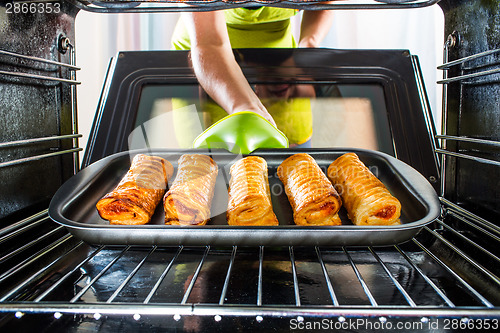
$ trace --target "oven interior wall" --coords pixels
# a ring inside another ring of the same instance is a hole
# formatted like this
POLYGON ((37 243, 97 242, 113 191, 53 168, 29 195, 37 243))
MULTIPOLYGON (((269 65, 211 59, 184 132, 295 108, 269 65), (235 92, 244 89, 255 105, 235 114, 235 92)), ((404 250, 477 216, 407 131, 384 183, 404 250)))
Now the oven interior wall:
MULTIPOLYGON (((71 134, 72 130, 71 89, 70 84, 32 77, 35 75, 49 77, 70 79, 69 69, 57 65, 19 57, 11 54, 0 53, 0 85, 0 226, 8 225, 21 213, 31 213, 47 205, 53 195, 63 182, 73 174, 73 154, 57 154, 72 148, 72 139, 31 142, 21 141, 71 134), (5 72, 26 74, 30 77, 7 74, 5 72), (55 156, 42 158, 47 153, 55 156)), ((50 14, 15 13, 4 3, 0 5, 0 50, 69 64, 70 51, 63 54, 58 50, 58 41, 61 34, 74 41, 74 25, 75 9, 62 2, 61 13, 50 14)))
POLYGON ((473 78, 454 81, 448 84, 447 120, 446 134, 459 137, 466 137, 491 141, 491 145, 451 140, 445 142, 447 150, 469 156, 488 159, 480 162, 466 158, 446 157, 446 186, 445 197, 482 217, 491 221, 497 221, 500 214, 500 170, 499 166, 500 152, 498 142, 500 138, 500 74, 498 70, 500 59, 500 1, 466 0, 440 1, 445 14, 445 35, 454 37, 454 43, 449 46, 448 56, 450 61, 493 50, 497 52, 450 67, 448 74, 449 78, 489 71, 494 73, 473 78))

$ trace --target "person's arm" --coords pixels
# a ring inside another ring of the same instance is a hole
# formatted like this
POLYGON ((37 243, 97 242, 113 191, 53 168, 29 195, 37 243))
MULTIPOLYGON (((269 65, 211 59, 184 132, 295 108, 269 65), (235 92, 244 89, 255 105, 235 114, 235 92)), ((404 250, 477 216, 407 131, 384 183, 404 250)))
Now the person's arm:
POLYGON ((305 10, 303 14, 301 25, 300 37, 299 42, 299 47, 311 48, 318 47, 323 39, 327 34, 331 26, 333 19, 333 10, 309 11, 305 10))
POLYGON ((227 30, 223 12, 218 11, 212 12, 203 12, 183 13, 191 41, 191 60, 196 77, 203 88, 214 101, 230 114, 241 111, 251 111, 261 115, 275 125, 274 121, 260 100, 253 91, 234 57, 227 30))

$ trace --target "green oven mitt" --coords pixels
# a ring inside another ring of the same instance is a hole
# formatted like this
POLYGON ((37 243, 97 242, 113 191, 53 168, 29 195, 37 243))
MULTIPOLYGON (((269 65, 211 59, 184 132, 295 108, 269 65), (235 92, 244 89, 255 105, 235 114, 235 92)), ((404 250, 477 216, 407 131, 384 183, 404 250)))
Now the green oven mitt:
POLYGON ((262 116, 250 111, 244 111, 232 114, 225 117, 209 127, 194 140, 193 145, 194 148, 222 148, 236 154, 248 154, 259 148, 288 148, 289 145, 287 137, 262 116))

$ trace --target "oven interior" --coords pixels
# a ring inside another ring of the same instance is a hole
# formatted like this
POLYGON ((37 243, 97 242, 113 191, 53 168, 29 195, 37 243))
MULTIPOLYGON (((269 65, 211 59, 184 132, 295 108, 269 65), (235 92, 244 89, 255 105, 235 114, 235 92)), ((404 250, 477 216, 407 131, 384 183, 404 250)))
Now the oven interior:
MULTIPOLYGON (((407 328, 432 330, 439 320, 456 319, 457 330, 479 319, 498 320, 500 315, 499 214, 499 88, 500 20, 497 2, 450 0, 315 3, 281 2, 277 4, 296 8, 365 9, 416 8, 439 4, 445 15, 446 42, 443 51, 443 80, 443 129, 436 135, 419 69, 418 58, 403 50, 371 52, 369 57, 358 51, 324 50, 294 50, 297 66, 307 72, 303 80, 317 84, 317 91, 328 85, 357 84, 371 80, 384 87, 386 107, 383 111, 390 125, 392 145, 387 152, 412 165, 430 181, 440 198, 443 215, 406 243, 381 247, 290 247, 138 246, 97 246, 84 243, 47 217, 47 207, 56 190, 80 169, 76 102, 77 68, 74 45, 74 19, 79 10, 102 12, 176 11, 182 8, 167 2, 101 1, 60 1, 61 15, 9 15, 8 6, 0 5, 0 97, 1 102, 0 161, 1 192, 0 203, 0 267, 0 325, 6 329, 69 330, 223 330, 233 328, 286 331, 308 322, 328 319, 329 327, 338 327, 355 319, 363 319, 375 328, 404 321, 407 328), (300 65, 312 57, 329 71, 300 65), (355 67, 354 72, 345 72, 345 67, 355 67), (387 59, 400 59, 396 64, 387 59)), ((128 148, 129 135, 137 125, 137 110, 147 90, 176 84, 193 90, 197 83, 188 66, 186 53, 181 52, 171 58, 167 69, 159 65, 170 52, 123 52, 111 62, 82 166, 128 148), (126 80, 132 80, 134 89, 122 89, 126 80), (143 66, 146 56, 151 70, 143 66)), ((191 10, 221 9, 233 2, 195 3, 191 10)), ((246 75, 257 80, 257 67, 243 64, 246 75)))

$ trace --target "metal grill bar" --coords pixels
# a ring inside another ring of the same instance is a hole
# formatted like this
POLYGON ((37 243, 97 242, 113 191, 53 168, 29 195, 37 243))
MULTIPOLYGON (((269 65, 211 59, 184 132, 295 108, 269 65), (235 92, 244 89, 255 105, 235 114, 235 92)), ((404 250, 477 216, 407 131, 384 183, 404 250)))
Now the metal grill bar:
POLYGON ((41 257, 45 255, 54 249, 63 244, 72 238, 72 237, 69 233, 63 237, 55 241, 34 254, 13 267, 0 275, 0 283, 22 269, 37 261, 41 257))
POLYGON ((471 240, 462 234, 445 223, 443 221, 437 220, 437 222, 455 235, 459 237, 475 247, 479 250, 487 255, 496 261, 500 263, 500 258, 499 258, 494 254, 484 248, 475 242, 471 240))
POLYGON ((0 71, 0 75, 4 75, 13 76, 32 79, 57 82, 70 84, 74 85, 78 85, 82 83, 81 82, 73 80, 47 76, 42 75, 32 74, 17 72, 4 71, 0 71))
POLYGON ((440 197, 440 201, 449 208, 448 209, 448 210, 452 210, 461 215, 469 219, 474 223, 476 223, 488 229, 497 233, 500 233, 500 227, 484 219, 461 207, 442 197, 440 197))
POLYGON ((372 247, 369 247, 369 250, 379 263, 382 267, 393 283, 396 287, 401 293, 404 297, 405 299, 411 307, 416 307, 416 304, 410 296, 397 280, 395 279, 391 273, 388 268, 378 255, 373 249, 372 247))
POLYGON ((69 303, 74 303, 79 300, 84 293, 103 275, 114 265, 114 263, 118 261, 123 255, 123 254, 129 250, 131 246, 127 246, 104 268, 85 286, 82 290, 69 301, 69 303))
POLYGON ((445 269, 452 275, 468 290, 476 297, 486 306, 493 309, 493 305, 485 298, 471 286, 455 272, 447 265, 443 262, 429 250, 422 244, 417 240, 413 238, 413 242, 418 246, 425 252, 435 261, 442 267, 445 269))
POLYGON ((227 291, 230 278, 236 254, 237 248, 237 246, 233 246, 233 248, 229 265, 224 283, 219 302, 219 306, 224 304, 225 298, 227 291))
POLYGON ((472 319, 477 318, 496 318, 499 314, 498 309, 488 309, 483 307, 445 308, 436 308, 425 311, 420 308, 386 306, 373 308, 365 307, 305 307, 297 308, 285 306, 270 306, 260 307, 238 306, 224 306, 199 304, 191 305, 182 305, 163 304, 159 305, 134 303, 124 304, 88 303, 66 304, 48 304, 4 303, 0 309, 0 313, 11 313, 18 312, 25 313, 50 314, 57 313, 73 315, 78 314, 86 315, 97 313, 104 315, 134 315, 138 313, 145 315, 160 316, 181 314, 199 316, 211 316, 215 313, 227 316, 254 317, 259 315, 268 317, 281 318, 285 317, 290 318, 301 316, 327 316, 331 317, 384 316, 388 317, 401 316, 421 319, 423 315, 429 314, 436 317, 460 317, 472 319))
POLYGON ((48 210, 43 211, 4 228, 4 229, 0 230, 0 244, 21 234, 39 225, 48 220, 47 212, 48 210))
POLYGON ((296 268, 294 255, 294 251, 292 246, 289 246, 289 252, 293 277, 295 301, 297 307, 301 306, 300 296, 300 292, 298 284, 298 280, 296 268))
POLYGON ((82 135, 80 134, 72 134, 68 135, 64 135, 45 137, 29 139, 13 141, 0 143, 0 149, 3 148, 18 146, 32 144, 50 141, 59 140, 70 139, 82 137, 82 135))
POLYGON ((207 246, 204 253, 202 258, 194 274, 186 291, 181 302, 181 304, 186 304, 187 300, 188 299, 194 285, 200 272, 204 262, 210 250, 210 246, 207 246))
POLYGON ((500 286, 500 282, 499 278, 481 265, 476 262, 468 256, 462 251, 450 242, 444 238, 444 237, 433 230, 432 230, 427 227, 423 227, 434 236, 440 240, 456 253, 476 268, 486 275, 491 279, 497 284, 500 286))
POLYGON ((78 8, 91 12, 110 13, 118 13, 122 12, 135 13, 177 12, 188 11, 210 11, 241 7, 242 5, 249 6, 253 4, 261 6, 270 6, 297 9, 318 10, 341 9, 345 10, 362 9, 401 9, 422 8, 436 4, 442 0, 424 0, 420 1, 416 0, 410 1, 403 3, 372 3, 350 4, 323 3, 317 2, 306 3, 306 2, 299 3, 292 1, 261 1, 255 0, 242 3, 242 2, 234 4, 220 1, 187 1, 190 7, 168 6, 140 7, 124 8, 115 8, 91 6, 84 4, 77 0, 67 0, 78 8))
POLYGON ((48 238, 58 232, 64 229, 63 225, 58 227, 31 241, 17 248, 16 249, 0 258, 0 263, 2 263, 8 260, 27 249, 36 244, 48 238))
POLYGON ((437 81, 438 84, 446 84, 454 82, 461 81, 468 79, 481 77, 498 73, 500 73, 500 69, 490 69, 492 70, 487 70, 475 73, 467 74, 454 77, 452 77, 437 81))
POLYGON ((93 258, 100 252, 101 252, 104 247, 102 244, 100 247, 96 249, 93 253, 86 257, 86 258, 70 271, 67 273, 57 281, 48 289, 35 299, 34 302, 39 302, 41 301, 54 290, 61 284, 65 281, 85 264, 93 258))
POLYGON ((345 247, 342 247, 343 250, 349 261, 351 266, 355 272, 356 276, 369 300, 372 306, 373 306, 377 307, 378 305, 375 299, 369 289, 366 283, 362 277, 360 273, 348 252, 345 247))
POLYGON ((419 274, 434 290, 447 304, 449 306, 453 308, 455 307, 454 303, 450 300, 426 274, 417 266, 413 263, 411 259, 399 246, 395 245, 396 250, 403 256, 412 267, 412 268, 416 270, 419 274))
POLYGON ((70 153, 78 152, 84 150, 81 148, 75 148, 73 149, 65 150, 52 153, 45 154, 14 160, 6 162, 0 163, 0 168, 24 163, 34 161, 40 160, 42 159, 70 153))
POLYGON ((481 144, 491 145, 495 146, 500 147, 500 142, 497 141, 480 139, 461 136, 441 135, 434 136, 438 139, 447 140, 476 143, 481 144))
POLYGON ((3 50, 0 50, 0 55, 4 55, 22 59, 38 62, 69 68, 71 70, 80 70, 82 69, 73 65, 55 61, 50 60, 42 58, 24 55, 16 53, 3 50))
POLYGON ((153 296, 168 273, 173 265, 174 262, 177 258, 183 249, 183 246, 180 246, 177 251, 176 253, 171 260, 164 270, 159 278, 144 301, 143 304, 148 304, 153 296))
POLYGON ((31 283, 45 272, 46 272, 53 266, 79 247, 85 243, 81 242, 80 242, 76 244, 69 250, 68 250, 64 256, 61 256, 56 259, 49 264, 39 270, 26 279, 21 283, 14 288, 12 289, 5 295, 0 299, 0 302, 3 302, 10 298, 10 297, 18 292, 31 283))
POLYGON ((452 211, 448 211, 447 214, 460 221, 472 227, 491 238, 500 243, 500 237, 494 234, 467 220, 461 216, 457 214, 452 211))
POLYGON ((498 53, 500 53, 500 49, 494 49, 469 56, 465 57, 449 62, 447 62, 437 67, 439 69, 448 69, 451 67, 462 64, 469 61, 484 57, 498 53))
POLYGON ((318 259, 320 263, 325 280, 326 281, 330 296, 332 300, 334 306, 339 306, 339 302, 338 301, 332 285, 331 280, 328 274, 326 267, 322 258, 322 255, 320 249, 316 245, 315 249, 318 259))
POLYGON ((258 281, 257 300, 257 306, 262 306, 262 292, 263 272, 263 262, 264 250, 264 246, 260 246, 259 249, 259 270, 258 281))
POLYGON ((467 159, 482 163, 500 166, 500 161, 497 161, 469 155, 458 153, 448 151, 440 149, 436 149, 435 152, 439 154, 447 155, 455 157, 467 159))
POLYGON ((118 295, 128 283, 135 275, 140 268, 141 268, 148 258, 157 248, 157 246, 153 246, 153 247, 143 259, 136 266, 130 273, 127 277, 120 285, 115 291, 108 299, 105 303, 111 303, 118 295))

